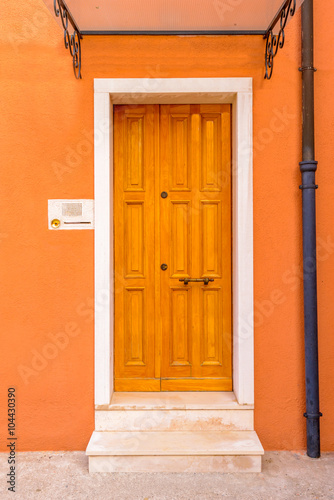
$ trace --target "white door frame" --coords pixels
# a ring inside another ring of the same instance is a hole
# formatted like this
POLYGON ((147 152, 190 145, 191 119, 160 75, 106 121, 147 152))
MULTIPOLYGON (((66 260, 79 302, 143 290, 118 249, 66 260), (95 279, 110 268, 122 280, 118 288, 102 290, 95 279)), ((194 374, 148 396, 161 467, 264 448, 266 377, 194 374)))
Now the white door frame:
POLYGON ((112 396, 114 372, 113 365, 114 300, 113 295, 113 174, 113 104, 181 104, 231 103, 233 120, 232 137, 232 197, 233 267, 232 271, 233 323, 233 390, 239 404, 254 404, 254 337, 253 314, 253 203, 252 112, 252 78, 167 78, 165 79, 94 79, 94 136, 95 222, 95 405, 109 405, 112 396))

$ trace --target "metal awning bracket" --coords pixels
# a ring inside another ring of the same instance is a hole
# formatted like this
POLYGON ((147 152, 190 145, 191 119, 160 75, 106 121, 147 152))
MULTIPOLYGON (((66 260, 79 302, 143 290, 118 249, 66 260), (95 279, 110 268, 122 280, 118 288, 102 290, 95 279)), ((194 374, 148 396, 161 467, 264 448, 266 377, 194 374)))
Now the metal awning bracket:
POLYGON ((75 76, 78 80, 82 78, 81 73, 81 45, 80 41, 82 38, 80 31, 73 18, 66 4, 63 0, 54 0, 54 10, 56 17, 60 17, 64 31, 64 44, 66 49, 69 49, 73 62, 73 68, 75 76), (70 35, 69 28, 69 23, 73 29, 73 33, 70 35))
POLYGON ((273 72, 274 59, 277 54, 279 48, 283 48, 285 40, 285 28, 289 17, 293 17, 296 11, 296 0, 285 0, 280 8, 274 17, 263 38, 266 39, 265 60, 265 79, 270 79, 273 72), (279 23, 279 30, 277 34, 274 34, 274 28, 279 23))

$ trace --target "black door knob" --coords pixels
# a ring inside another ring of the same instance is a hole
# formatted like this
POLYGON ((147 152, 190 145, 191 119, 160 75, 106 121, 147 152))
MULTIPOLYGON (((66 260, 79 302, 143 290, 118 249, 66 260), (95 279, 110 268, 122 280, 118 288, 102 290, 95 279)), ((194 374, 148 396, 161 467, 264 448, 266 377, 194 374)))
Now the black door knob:
POLYGON ((164 271, 166 271, 168 267, 167 264, 163 263, 161 266, 161 269, 164 271))
POLYGON ((161 197, 164 199, 168 197, 168 193, 164 191, 161 193, 161 197))

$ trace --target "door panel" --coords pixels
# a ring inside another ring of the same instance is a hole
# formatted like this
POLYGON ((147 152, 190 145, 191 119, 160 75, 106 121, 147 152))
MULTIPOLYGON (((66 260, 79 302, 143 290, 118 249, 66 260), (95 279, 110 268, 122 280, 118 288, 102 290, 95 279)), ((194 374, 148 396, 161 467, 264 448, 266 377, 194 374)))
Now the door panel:
POLYGON ((159 106, 114 106, 114 233, 115 245, 114 260, 115 277, 114 281, 115 291, 115 391, 142 390, 160 390, 160 380, 155 377, 155 314, 156 310, 154 253, 156 245, 155 238, 155 208, 154 191, 156 155, 156 139, 158 131, 156 124, 159 113, 159 106))
POLYGON ((115 390, 172 390, 177 391, 232 390, 231 339, 231 182, 230 178, 231 158, 231 105, 165 105, 161 106, 114 106, 114 187, 115 284, 115 390), (206 285, 202 282, 181 283, 180 278, 209 278, 215 280, 206 285), (167 271, 160 270, 161 263, 167 263, 167 271), (167 197, 159 196, 165 190, 167 197))
POLYGON ((174 201, 171 202, 171 223, 170 240, 178 243, 172 247, 170 264, 171 276, 174 278, 184 277, 185 275, 190 276, 189 274, 191 267, 191 251, 190 253, 191 245, 190 230, 191 216, 190 211, 191 209, 189 201, 174 201))

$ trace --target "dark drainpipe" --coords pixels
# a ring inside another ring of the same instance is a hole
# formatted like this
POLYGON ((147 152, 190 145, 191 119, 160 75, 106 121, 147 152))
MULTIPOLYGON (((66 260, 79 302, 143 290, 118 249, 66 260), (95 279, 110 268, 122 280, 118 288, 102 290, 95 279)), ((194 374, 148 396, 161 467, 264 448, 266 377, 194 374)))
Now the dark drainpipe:
POLYGON ((316 252, 316 224, 315 201, 315 172, 317 168, 314 150, 314 80, 313 53, 313 0, 304 0, 302 7, 302 65, 300 69, 302 73, 303 124, 302 141, 302 161, 300 167, 302 178, 302 209, 303 231, 303 257, 304 313, 305 355, 306 401, 306 411, 304 415, 307 420, 307 456, 314 458, 320 458, 320 425, 319 394, 318 357, 318 331, 317 308, 317 275, 316 252))

